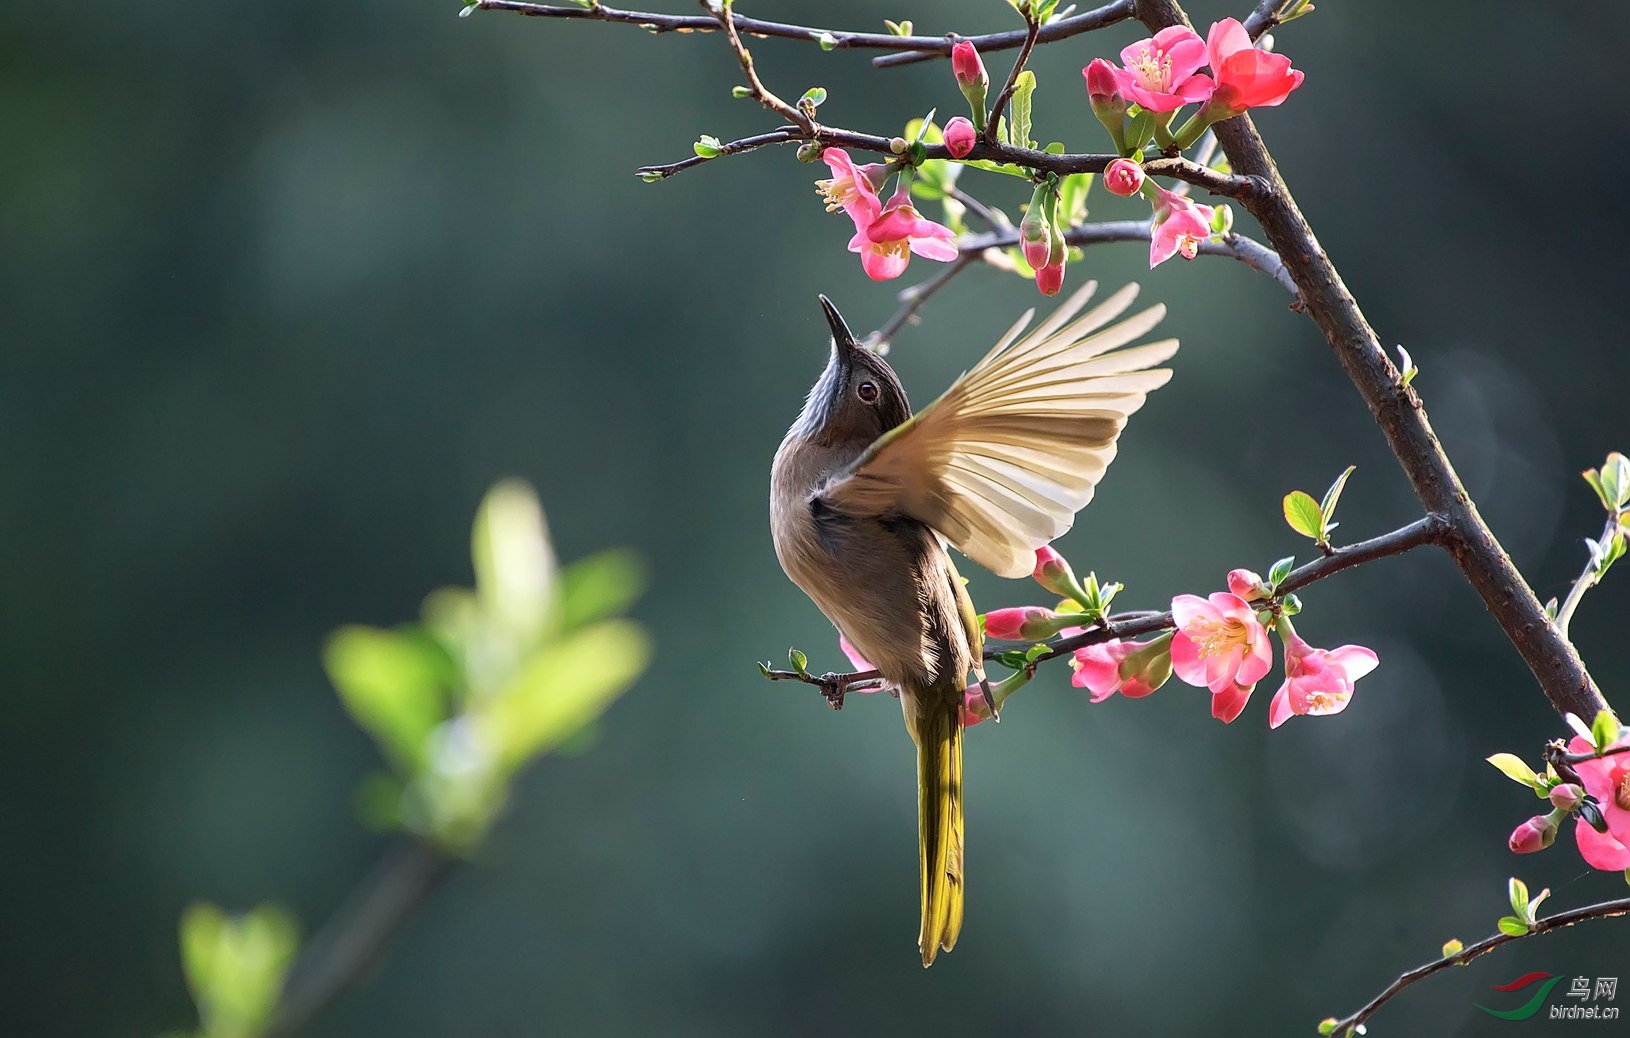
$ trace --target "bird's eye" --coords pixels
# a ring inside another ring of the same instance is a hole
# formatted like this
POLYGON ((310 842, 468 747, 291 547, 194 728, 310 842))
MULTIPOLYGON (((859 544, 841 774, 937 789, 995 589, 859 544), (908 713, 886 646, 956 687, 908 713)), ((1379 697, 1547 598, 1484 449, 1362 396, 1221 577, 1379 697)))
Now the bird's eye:
POLYGON ((878 390, 875 384, 869 381, 862 381, 857 387, 857 394, 862 401, 869 403, 875 402, 878 396, 878 390))

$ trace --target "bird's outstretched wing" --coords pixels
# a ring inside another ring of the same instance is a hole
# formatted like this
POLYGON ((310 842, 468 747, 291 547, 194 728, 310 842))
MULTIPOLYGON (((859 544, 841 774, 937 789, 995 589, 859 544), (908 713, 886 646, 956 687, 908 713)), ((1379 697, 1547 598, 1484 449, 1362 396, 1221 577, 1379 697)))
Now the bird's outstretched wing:
POLYGON ((932 527, 972 560, 1005 577, 1023 577, 1033 569, 1034 551, 1067 531, 1116 453, 1116 440, 1128 417, 1142 406, 1148 393, 1169 381, 1171 371, 1152 367, 1170 358, 1179 344, 1172 338, 1120 350, 1154 328, 1166 313, 1160 304, 1111 325, 1135 300, 1139 287, 1131 283, 1077 318, 1096 287, 1095 281, 1077 291, 1040 325, 1020 339, 1034 312, 1026 312, 977 365, 922 411, 875 441, 849 468, 829 481, 820 497, 835 510, 852 514, 903 514, 932 527))

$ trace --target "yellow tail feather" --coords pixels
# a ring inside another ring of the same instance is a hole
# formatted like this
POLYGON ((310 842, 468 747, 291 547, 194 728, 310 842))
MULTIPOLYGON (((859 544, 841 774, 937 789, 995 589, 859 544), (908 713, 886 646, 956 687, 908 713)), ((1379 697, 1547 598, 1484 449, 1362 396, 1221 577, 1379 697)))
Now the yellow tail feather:
POLYGON ((952 951, 960 932, 964 910, 963 856, 964 832, 961 691, 958 687, 954 700, 930 690, 916 700, 920 712, 912 733, 918 745, 921 924, 919 943, 924 968, 932 964, 939 950, 952 951))

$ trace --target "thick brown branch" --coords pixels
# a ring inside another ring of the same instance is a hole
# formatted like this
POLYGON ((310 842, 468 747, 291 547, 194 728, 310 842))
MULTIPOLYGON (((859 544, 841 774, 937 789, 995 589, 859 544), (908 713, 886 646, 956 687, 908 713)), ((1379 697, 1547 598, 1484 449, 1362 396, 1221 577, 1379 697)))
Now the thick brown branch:
POLYGON ((1382 1006, 1407 987, 1452 966, 1464 965, 1506 943, 1526 937, 1546 933, 1592 919, 1609 918, 1630 914, 1630 898, 1593 905, 1560 913, 1536 921, 1525 935, 1498 933, 1466 947, 1456 954, 1443 957, 1403 973, 1374 998, 1355 1013, 1339 1021, 1326 1033, 1342 1036, 1353 1034, 1382 1006))
MULTIPOLYGON (((1406 385, 1298 208, 1248 115, 1219 122, 1214 129, 1234 171, 1261 187, 1238 196, 1263 229, 1301 293, 1302 300, 1370 410, 1425 508, 1446 518, 1450 527, 1443 543, 1533 673, 1555 709, 1589 718, 1606 705, 1573 646, 1553 627, 1537 597, 1480 516, 1433 431, 1418 395, 1406 385)), ((1189 22, 1175 0, 1138 0, 1138 15, 1152 31, 1189 22)))

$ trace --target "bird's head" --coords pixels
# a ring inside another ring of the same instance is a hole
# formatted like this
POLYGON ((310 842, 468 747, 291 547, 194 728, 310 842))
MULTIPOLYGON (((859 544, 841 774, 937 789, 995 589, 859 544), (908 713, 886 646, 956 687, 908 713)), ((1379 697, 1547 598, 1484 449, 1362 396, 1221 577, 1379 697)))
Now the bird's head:
POLYGON ((865 446, 910 418, 909 400, 896 374, 882 357, 856 342, 841 314, 825 295, 819 298, 832 332, 832 347, 827 366, 811 390, 796 429, 804 438, 829 446, 865 446))

